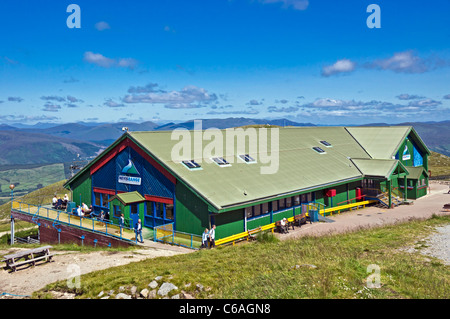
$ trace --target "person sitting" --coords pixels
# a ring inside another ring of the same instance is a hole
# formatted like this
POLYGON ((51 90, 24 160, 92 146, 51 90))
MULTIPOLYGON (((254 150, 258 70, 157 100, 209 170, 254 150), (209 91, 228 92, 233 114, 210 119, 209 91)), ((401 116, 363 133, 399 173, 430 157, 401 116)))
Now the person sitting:
POLYGON ((75 210, 75 215, 81 217, 83 216, 83 213, 81 208, 78 204, 77 207, 75 210))
POLYGON ((65 205, 66 207, 69 201, 69 198, 67 194, 65 194, 63 200, 63 201, 65 205))
POLYGON ((105 218, 105 214, 103 210, 100 212, 99 219, 99 220, 103 221, 105 218))
POLYGON ((55 194, 52 200, 52 207, 56 209, 57 207, 57 205, 58 199, 56 195, 55 194))
POLYGON ((288 233, 287 222, 286 218, 283 218, 281 221, 281 229, 282 233, 288 233))
POLYGON ((61 198, 59 196, 56 204, 56 209, 63 209, 63 202, 61 198))
POLYGON ((84 214, 90 213, 89 208, 85 203, 84 204, 83 202, 81 207, 84 214))

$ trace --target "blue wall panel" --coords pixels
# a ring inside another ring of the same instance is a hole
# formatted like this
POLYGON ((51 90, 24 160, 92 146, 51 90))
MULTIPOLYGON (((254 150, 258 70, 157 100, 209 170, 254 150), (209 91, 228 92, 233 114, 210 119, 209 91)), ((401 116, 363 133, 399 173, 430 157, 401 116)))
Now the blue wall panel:
POLYGON ((93 174, 92 180, 93 180, 92 186, 95 187, 127 192, 137 191, 142 195, 150 195, 171 198, 173 198, 174 192, 174 186, 165 176, 149 163, 135 151, 132 148, 128 147, 93 174), (124 175, 142 178, 141 179, 141 185, 131 185, 118 182, 119 175, 124 175), (139 174, 126 174, 122 173, 123 168, 128 165, 130 158, 139 174))

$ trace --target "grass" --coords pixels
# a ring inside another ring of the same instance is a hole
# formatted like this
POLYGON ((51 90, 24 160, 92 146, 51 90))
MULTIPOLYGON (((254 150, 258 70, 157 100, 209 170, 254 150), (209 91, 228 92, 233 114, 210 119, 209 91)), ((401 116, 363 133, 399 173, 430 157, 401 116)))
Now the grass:
POLYGON ((450 224, 450 217, 434 217, 428 220, 416 221, 373 229, 366 229, 346 234, 318 237, 309 237, 293 240, 280 241, 270 235, 261 235, 260 241, 251 242, 208 250, 202 250, 188 254, 156 258, 151 261, 136 262, 125 266, 114 267, 81 276, 81 288, 74 290, 68 289, 65 281, 54 283, 33 294, 33 298, 45 298, 50 290, 76 292, 79 298, 96 298, 100 291, 118 290, 120 286, 135 285, 139 291, 144 288, 157 276, 172 277, 170 281, 179 287, 192 283, 185 291, 196 294, 196 298, 282 299, 301 298, 425 298, 448 299, 450 295, 450 269, 435 258, 423 256, 419 253, 409 253, 401 249, 413 245, 433 232, 434 227, 445 224, 450 224), (370 274, 367 267, 373 264, 380 266, 381 288, 367 288, 366 281, 370 274), (194 293, 195 286, 199 283, 212 290, 194 293))
POLYGON ((432 151, 430 156, 428 160, 429 162, 429 169, 430 169, 432 173, 432 177, 441 176, 450 176, 450 157, 446 156, 442 154, 438 153, 432 151))

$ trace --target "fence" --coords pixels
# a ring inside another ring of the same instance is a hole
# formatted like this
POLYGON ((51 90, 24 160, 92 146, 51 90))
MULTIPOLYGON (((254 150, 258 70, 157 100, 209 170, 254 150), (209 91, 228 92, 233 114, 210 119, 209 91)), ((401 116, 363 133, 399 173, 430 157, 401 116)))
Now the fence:
POLYGON ((12 209, 24 213, 32 215, 32 220, 36 222, 40 218, 45 218, 58 223, 62 223, 94 231, 125 240, 134 240, 135 236, 134 229, 130 227, 121 227, 108 220, 101 220, 94 218, 81 217, 73 215, 67 212, 53 209, 48 207, 24 203, 22 201, 14 200, 12 204, 12 209))
POLYGON ((174 223, 168 223, 154 228, 154 242, 161 242, 185 247, 193 249, 199 249, 201 246, 201 236, 193 234, 186 233, 174 230, 173 227, 174 223))

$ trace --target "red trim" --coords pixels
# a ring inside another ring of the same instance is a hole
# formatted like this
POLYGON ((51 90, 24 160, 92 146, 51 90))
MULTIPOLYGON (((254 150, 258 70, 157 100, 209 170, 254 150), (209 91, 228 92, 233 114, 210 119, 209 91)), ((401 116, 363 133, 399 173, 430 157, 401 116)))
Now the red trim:
POLYGON ((169 204, 173 204, 173 199, 171 198, 160 197, 158 196, 145 195, 145 199, 148 201, 159 202, 169 204))
POLYGON ((176 183, 176 178, 171 174, 143 150, 128 138, 127 137, 90 167, 90 174, 92 175, 121 152, 127 147, 131 147, 133 149, 141 156, 146 160, 174 184, 176 183))
POLYGON ((115 195, 115 191, 113 190, 108 189, 104 189, 96 187, 94 187, 93 190, 94 192, 106 194, 113 195, 115 195))

